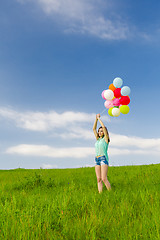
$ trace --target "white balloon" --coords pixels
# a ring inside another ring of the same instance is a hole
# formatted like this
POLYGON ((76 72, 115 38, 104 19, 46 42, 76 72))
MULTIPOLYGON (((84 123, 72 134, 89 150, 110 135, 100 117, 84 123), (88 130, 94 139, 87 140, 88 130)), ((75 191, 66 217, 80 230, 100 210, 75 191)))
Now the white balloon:
POLYGON ((104 96, 106 100, 112 100, 114 96, 114 94, 112 90, 108 89, 104 91, 104 96))
POLYGON ((124 81, 120 78, 118 77, 113 80, 113 84, 116 88, 120 88, 122 86, 123 82, 124 81))
POLYGON ((121 91, 121 95, 125 96, 129 95, 131 91, 129 87, 127 86, 123 86, 125 87, 122 87, 121 91))
POLYGON ((118 117, 120 114, 120 109, 118 108, 113 108, 112 110, 112 114, 114 117, 118 117))

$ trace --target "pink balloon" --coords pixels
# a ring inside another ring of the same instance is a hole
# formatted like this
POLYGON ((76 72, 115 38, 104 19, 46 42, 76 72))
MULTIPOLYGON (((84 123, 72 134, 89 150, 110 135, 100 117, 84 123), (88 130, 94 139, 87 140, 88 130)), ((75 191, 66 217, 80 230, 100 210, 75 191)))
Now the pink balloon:
POLYGON ((104 104, 104 106, 108 109, 114 106, 113 104, 113 100, 106 100, 104 104))
POLYGON ((120 99, 119 98, 115 98, 114 100, 113 98, 113 105, 115 106, 119 106, 120 104, 120 99))
POLYGON ((104 100, 106 100, 106 98, 104 96, 105 89, 101 94, 101 95, 104 100))

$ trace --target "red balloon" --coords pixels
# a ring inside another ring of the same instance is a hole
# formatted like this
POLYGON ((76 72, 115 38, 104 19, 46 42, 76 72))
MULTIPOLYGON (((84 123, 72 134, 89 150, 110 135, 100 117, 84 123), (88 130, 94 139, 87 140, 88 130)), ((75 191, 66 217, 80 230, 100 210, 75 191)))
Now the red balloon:
POLYGON ((114 95, 116 98, 120 98, 121 96, 121 88, 116 88, 114 91, 114 95))
POLYGON ((128 105, 130 102, 130 100, 129 96, 122 96, 120 100, 120 104, 123 105, 128 105))

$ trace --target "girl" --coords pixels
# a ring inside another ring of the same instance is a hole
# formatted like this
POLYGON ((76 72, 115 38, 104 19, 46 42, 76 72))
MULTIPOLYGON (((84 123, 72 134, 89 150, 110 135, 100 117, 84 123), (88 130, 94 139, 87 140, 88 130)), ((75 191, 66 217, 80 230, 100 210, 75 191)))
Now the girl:
POLYGON ((107 152, 108 148, 108 143, 109 145, 110 140, 107 128, 104 125, 100 118, 100 114, 96 114, 96 119, 93 126, 93 131, 97 140, 95 146, 96 151, 95 164, 95 169, 97 180, 98 185, 98 189, 99 193, 102 192, 103 185, 102 182, 103 181, 105 185, 108 190, 111 190, 111 186, 107 178, 108 168, 109 163, 108 162, 108 156, 107 152), (97 127, 97 125, 98 119, 101 125, 102 126, 98 129, 98 133, 96 129, 97 127))

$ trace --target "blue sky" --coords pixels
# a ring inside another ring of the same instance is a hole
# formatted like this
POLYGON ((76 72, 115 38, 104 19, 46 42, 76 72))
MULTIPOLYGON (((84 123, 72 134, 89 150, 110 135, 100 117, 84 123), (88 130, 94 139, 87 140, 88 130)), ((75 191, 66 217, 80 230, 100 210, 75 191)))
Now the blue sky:
POLYGON ((0 169, 27 168, 64 168, 94 166, 94 147, 95 141, 92 129, 96 113, 104 111, 104 101, 101 97, 101 92, 110 85, 115 77, 122 77, 124 84, 131 88, 131 95, 130 112, 126 115, 121 114, 118 118, 109 117, 107 111, 101 116, 110 133, 111 141, 109 148, 110 166, 159 163, 160 159, 159 97, 160 79, 160 20, 159 16, 160 2, 155 0, 150 1, 112 0, 80 0, 25 0, 6 0, 0 2, 0 169))

